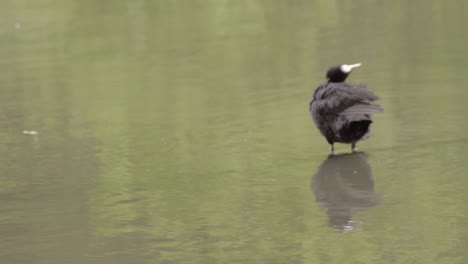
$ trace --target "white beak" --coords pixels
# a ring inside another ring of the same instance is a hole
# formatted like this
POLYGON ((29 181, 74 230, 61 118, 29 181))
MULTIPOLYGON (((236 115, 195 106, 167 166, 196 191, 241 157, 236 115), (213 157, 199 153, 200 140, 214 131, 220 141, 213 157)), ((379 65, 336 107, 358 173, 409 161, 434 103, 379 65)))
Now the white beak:
POLYGON ((350 64, 352 65, 345 64, 341 65, 340 69, 345 73, 350 73, 353 69, 361 66, 363 64, 361 63, 358 63, 354 64, 350 64))

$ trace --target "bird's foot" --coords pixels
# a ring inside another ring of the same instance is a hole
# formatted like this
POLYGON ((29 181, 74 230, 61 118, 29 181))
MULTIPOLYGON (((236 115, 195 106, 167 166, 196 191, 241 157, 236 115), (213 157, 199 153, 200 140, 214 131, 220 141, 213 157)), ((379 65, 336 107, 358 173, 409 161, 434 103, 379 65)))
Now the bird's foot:
POLYGON ((332 143, 330 146, 330 154, 333 155, 334 155, 334 147, 332 143))
POLYGON ((351 148, 352 153, 355 153, 357 150, 356 144, 354 143, 352 143, 351 148))

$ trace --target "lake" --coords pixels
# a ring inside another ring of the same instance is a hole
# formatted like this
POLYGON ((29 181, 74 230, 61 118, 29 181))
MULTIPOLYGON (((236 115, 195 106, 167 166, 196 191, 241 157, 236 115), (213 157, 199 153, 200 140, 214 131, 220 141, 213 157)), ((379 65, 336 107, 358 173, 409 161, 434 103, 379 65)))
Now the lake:
POLYGON ((340 1, 181 0, 171 1, 75 1, 41 0, 37 1, 6 1, 0 11, 0 144, 0 259, 5 263, 113 263, 468 263, 468 161, 468 89, 464 74, 468 73, 466 1, 378 1, 374 0, 340 1), (314 88, 324 81, 327 68, 336 64, 364 63, 347 78, 350 83, 364 83, 379 96, 386 113, 373 116, 372 137, 358 145, 359 153, 350 154, 349 145, 335 145, 337 155, 330 156, 327 142, 316 129, 307 108, 314 88))

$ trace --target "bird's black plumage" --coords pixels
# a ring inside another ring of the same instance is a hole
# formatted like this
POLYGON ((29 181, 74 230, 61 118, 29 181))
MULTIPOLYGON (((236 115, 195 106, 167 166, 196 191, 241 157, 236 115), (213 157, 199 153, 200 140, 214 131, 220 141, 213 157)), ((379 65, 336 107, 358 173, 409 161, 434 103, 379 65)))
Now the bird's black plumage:
POLYGON ((352 85, 344 82, 353 68, 361 65, 355 64, 353 65, 342 65, 333 67, 328 70, 327 75, 328 81, 318 86, 315 90, 311 101, 309 110, 318 129, 330 145, 333 154, 333 144, 336 142, 341 143, 352 144, 352 150, 354 151, 356 142, 366 138, 369 131, 369 127, 372 122, 371 116, 373 113, 382 112, 383 108, 373 102, 379 99, 375 94, 362 85, 352 85))

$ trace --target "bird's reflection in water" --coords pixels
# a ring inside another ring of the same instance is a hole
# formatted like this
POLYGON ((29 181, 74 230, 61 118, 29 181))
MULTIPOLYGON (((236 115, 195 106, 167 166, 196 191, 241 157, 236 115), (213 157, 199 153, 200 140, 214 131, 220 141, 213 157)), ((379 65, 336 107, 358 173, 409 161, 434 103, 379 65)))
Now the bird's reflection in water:
POLYGON ((329 225, 333 228, 346 232, 355 230, 360 224, 352 220, 352 215, 354 210, 365 209, 373 206, 378 203, 378 197, 374 190, 374 183, 371 168, 367 161, 367 155, 362 152, 349 154, 331 155, 319 166, 317 171, 312 177, 312 183, 311 188, 315 196, 317 203, 323 208, 327 210, 329 225))

